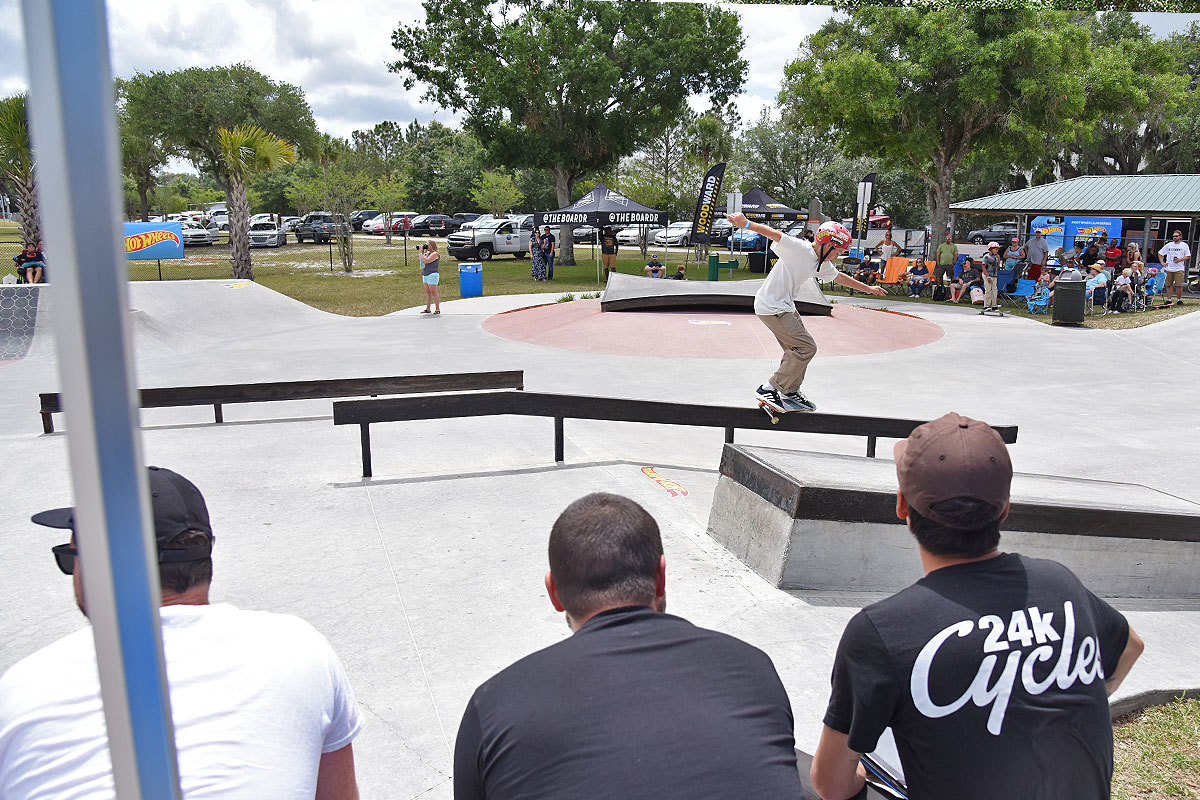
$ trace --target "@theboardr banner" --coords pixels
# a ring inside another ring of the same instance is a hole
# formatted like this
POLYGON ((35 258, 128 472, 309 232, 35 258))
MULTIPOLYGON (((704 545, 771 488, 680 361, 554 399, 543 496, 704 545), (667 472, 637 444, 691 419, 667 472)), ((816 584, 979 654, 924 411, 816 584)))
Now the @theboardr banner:
POLYGON ((719 201, 721 186, 727 162, 722 162, 713 166, 706 175, 702 183, 700 190, 690 238, 691 243, 705 244, 710 241, 710 234, 717 206, 719 201))

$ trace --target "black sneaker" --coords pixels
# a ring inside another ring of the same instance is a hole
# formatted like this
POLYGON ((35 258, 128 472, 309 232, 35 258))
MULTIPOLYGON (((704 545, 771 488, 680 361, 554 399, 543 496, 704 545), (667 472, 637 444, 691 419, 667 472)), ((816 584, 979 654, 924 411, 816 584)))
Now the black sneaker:
POLYGON ((779 393, 773 387, 765 386, 760 386, 756 391, 756 396, 759 401, 767 404, 779 410, 785 410, 784 402, 779 393))
POLYGON ((816 411, 816 406, 799 391, 795 391, 790 393, 783 395, 782 399, 787 404, 799 410, 808 411, 816 411))

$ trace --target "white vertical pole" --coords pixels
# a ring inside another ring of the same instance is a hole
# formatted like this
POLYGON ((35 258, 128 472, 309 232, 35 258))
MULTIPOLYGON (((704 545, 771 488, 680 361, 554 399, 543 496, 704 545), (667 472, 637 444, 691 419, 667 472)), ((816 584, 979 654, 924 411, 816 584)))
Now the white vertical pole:
POLYGON ((53 284, 58 357, 76 509, 75 522, 88 615, 93 629, 116 793, 119 798, 179 798, 179 786, 158 616, 160 592, 146 476, 139 435, 127 296, 127 264, 120 231, 121 189, 113 90, 103 0, 22 0, 30 92, 31 133, 39 172, 39 199, 43 218, 68 219, 72 224, 47 227, 46 238, 55 257, 53 284))

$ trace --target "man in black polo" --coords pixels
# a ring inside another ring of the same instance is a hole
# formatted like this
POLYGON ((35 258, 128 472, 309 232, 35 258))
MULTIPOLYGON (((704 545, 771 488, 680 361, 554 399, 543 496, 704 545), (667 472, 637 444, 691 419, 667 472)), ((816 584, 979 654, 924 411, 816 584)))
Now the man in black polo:
POLYGON ((1000 523, 1008 516, 1012 465, 1001 437, 984 423, 951 413, 919 427, 894 447, 898 482, 897 512, 916 539, 925 576, 914 585, 859 612, 846 626, 834 662, 831 696, 811 773, 813 785, 825 800, 853 797, 864 784, 858 770, 860 754, 873 752, 885 728, 892 728, 911 797, 927 800, 1012 800, 1016 798, 1109 799, 1113 764, 1113 742, 1108 700, 1141 653, 1143 644, 1122 615, 1086 589, 1072 571, 1055 562, 998 551, 1000 523))
POLYGON ((514 663, 477 688, 459 727, 454 759, 455 800, 526 798, 654 798, 658 800, 693 800, 697 798, 802 798, 795 760, 792 713, 786 693, 767 654, 737 639, 701 628, 665 612, 665 559, 656 522, 640 505, 624 497, 594 493, 574 502, 560 516, 551 530, 546 588, 555 610, 564 611, 573 636, 514 663))

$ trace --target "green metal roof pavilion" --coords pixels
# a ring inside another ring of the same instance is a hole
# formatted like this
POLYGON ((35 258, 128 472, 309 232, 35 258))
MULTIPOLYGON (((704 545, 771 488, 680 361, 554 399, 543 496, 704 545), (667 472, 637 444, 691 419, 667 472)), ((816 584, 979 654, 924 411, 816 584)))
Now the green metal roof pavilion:
POLYGON ((1025 189, 1002 193, 952 204, 950 212, 972 214, 1023 214, 1044 215, 1085 214, 1130 217, 1200 217, 1200 174, 1137 174, 1133 175, 1088 175, 1025 189))

